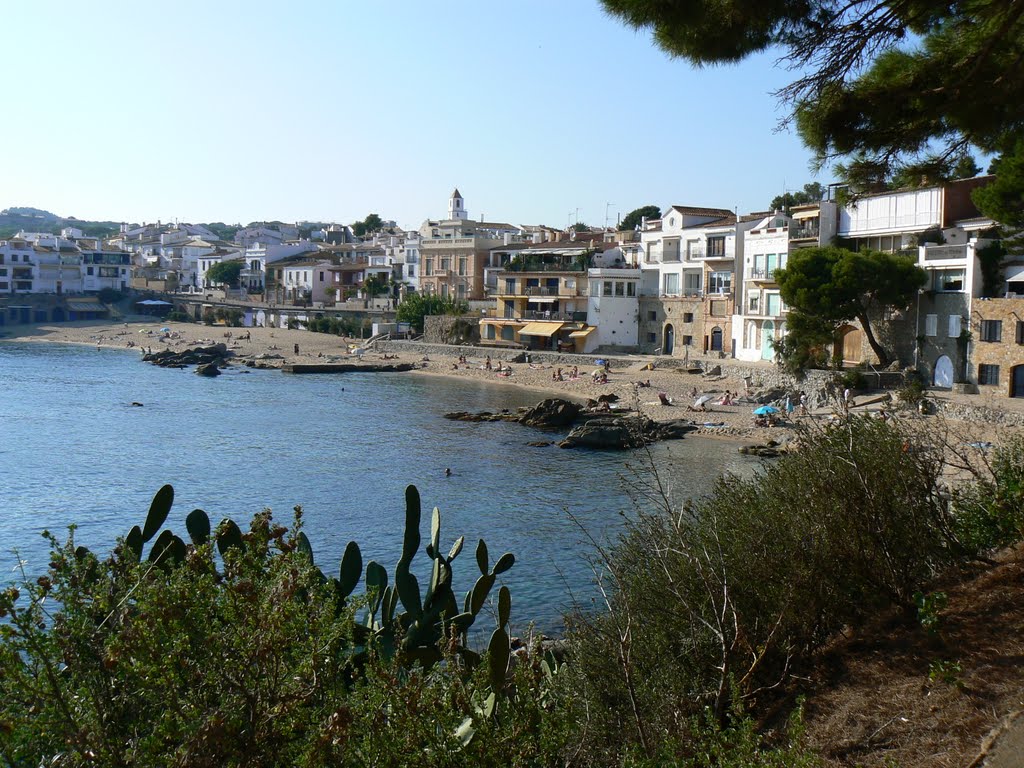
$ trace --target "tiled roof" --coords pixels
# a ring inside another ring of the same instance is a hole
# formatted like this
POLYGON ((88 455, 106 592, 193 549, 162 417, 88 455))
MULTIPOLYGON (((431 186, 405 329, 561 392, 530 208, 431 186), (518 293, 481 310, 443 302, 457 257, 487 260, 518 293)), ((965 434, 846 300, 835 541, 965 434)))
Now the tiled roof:
POLYGON ((703 216, 711 216, 722 217, 735 216, 734 212, 728 209, 705 208, 700 207, 674 205, 670 208, 684 215, 703 216))

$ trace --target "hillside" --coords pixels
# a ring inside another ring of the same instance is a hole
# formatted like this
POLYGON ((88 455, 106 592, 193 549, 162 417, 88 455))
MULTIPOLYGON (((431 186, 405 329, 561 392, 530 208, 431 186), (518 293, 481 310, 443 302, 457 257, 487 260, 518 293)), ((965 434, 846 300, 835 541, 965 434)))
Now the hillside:
POLYGON ((109 237, 120 230, 120 222, 106 221, 89 221, 77 219, 73 217, 62 217, 46 210, 29 207, 12 207, 0 211, 0 239, 8 238, 22 230, 58 234, 63 227, 73 226, 83 231, 87 236, 109 237))

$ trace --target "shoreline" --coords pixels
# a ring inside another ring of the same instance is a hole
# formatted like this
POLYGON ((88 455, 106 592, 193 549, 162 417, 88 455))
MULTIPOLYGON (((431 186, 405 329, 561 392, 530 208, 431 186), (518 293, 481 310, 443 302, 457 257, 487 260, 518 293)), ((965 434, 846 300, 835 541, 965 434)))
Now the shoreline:
MULTIPOLYGON (((559 366, 543 363, 536 364, 512 363, 509 377, 485 369, 485 359, 475 356, 460 364, 455 357, 429 357, 411 353, 388 354, 386 360, 417 366, 408 373, 516 387, 537 394, 538 401, 550 396, 581 402, 613 394, 618 404, 659 422, 684 418, 703 426, 686 436, 759 444, 770 441, 785 442, 794 433, 792 427, 807 419, 819 424, 833 412, 829 408, 812 410, 808 417, 793 416, 775 428, 754 426, 752 411, 758 404, 747 399, 731 405, 717 404, 725 390, 742 395, 744 382, 723 376, 708 377, 688 374, 676 368, 645 369, 650 359, 638 357, 634 366, 611 368, 607 383, 599 384, 591 378, 591 369, 580 370, 577 379, 570 378, 571 367, 562 366, 563 380, 552 380, 559 366), (708 412, 693 412, 694 393, 711 396, 708 412), (672 405, 659 402, 662 394, 672 405)), ((386 358, 382 352, 366 352, 360 358, 348 353, 365 341, 295 329, 210 326, 133 316, 124 321, 82 321, 64 324, 33 324, 3 327, 0 343, 57 343, 136 352, 186 349, 193 346, 223 343, 240 359, 248 359, 262 354, 275 355, 271 364, 362 361, 375 363, 386 358), (161 328, 171 329, 169 334, 160 333, 161 328)), ((957 422, 976 439, 997 442, 1002 430, 970 422, 957 422)), ((883 404, 855 408, 856 413, 876 412, 883 404)), ((902 420, 922 418, 913 413, 897 411, 895 416, 902 420)))

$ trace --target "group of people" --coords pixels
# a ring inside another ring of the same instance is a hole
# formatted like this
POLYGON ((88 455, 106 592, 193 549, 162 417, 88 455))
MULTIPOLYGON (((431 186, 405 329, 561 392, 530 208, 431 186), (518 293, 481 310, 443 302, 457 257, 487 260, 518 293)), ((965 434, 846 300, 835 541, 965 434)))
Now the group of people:
MULTIPOLYGON (((558 367, 552 375, 552 381, 565 381, 565 376, 561 367, 558 367)), ((574 380, 578 379, 578 366, 574 365, 569 375, 569 380, 574 380)))

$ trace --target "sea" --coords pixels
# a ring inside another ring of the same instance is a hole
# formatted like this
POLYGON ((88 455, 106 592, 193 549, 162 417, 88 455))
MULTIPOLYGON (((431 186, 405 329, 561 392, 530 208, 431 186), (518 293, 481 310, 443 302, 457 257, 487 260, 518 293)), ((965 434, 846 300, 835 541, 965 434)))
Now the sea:
POLYGON ((73 523, 77 542, 104 554, 135 524, 142 526, 153 494, 166 482, 174 486, 175 500, 167 525, 185 538, 184 519, 193 508, 205 509, 214 523, 229 516, 245 530, 253 514, 268 507, 279 522, 291 522, 297 504, 319 568, 336 576, 342 551, 351 539, 359 544, 365 563, 374 558, 393 572, 401 551, 407 485, 417 486, 423 505, 422 541, 428 541, 431 509, 440 509, 442 551, 463 535, 467 546, 453 565, 456 593, 468 591, 479 573, 473 556, 478 540, 485 539, 492 562, 505 551, 515 554, 515 566, 501 577, 513 597, 513 628, 522 631, 530 624, 547 633, 558 633, 567 610, 599 608, 594 581, 594 542, 613 543, 638 507, 649 504, 634 489, 649 486, 655 468, 674 505, 705 493, 722 473, 750 474, 757 462, 739 455, 735 443, 693 437, 627 453, 529 446, 558 436, 512 423, 468 423, 444 419, 449 411, 496 411, 536 404, 545 394, 511 386, 404 373, 289 374, 232 367, 216 379, 196 376, 191 369, 161 369, 140 361, 138 352, 69 345, 4 342, 0 352, 0 584, 44 573, 49 559, 43 530, 65 536, 73 523))

